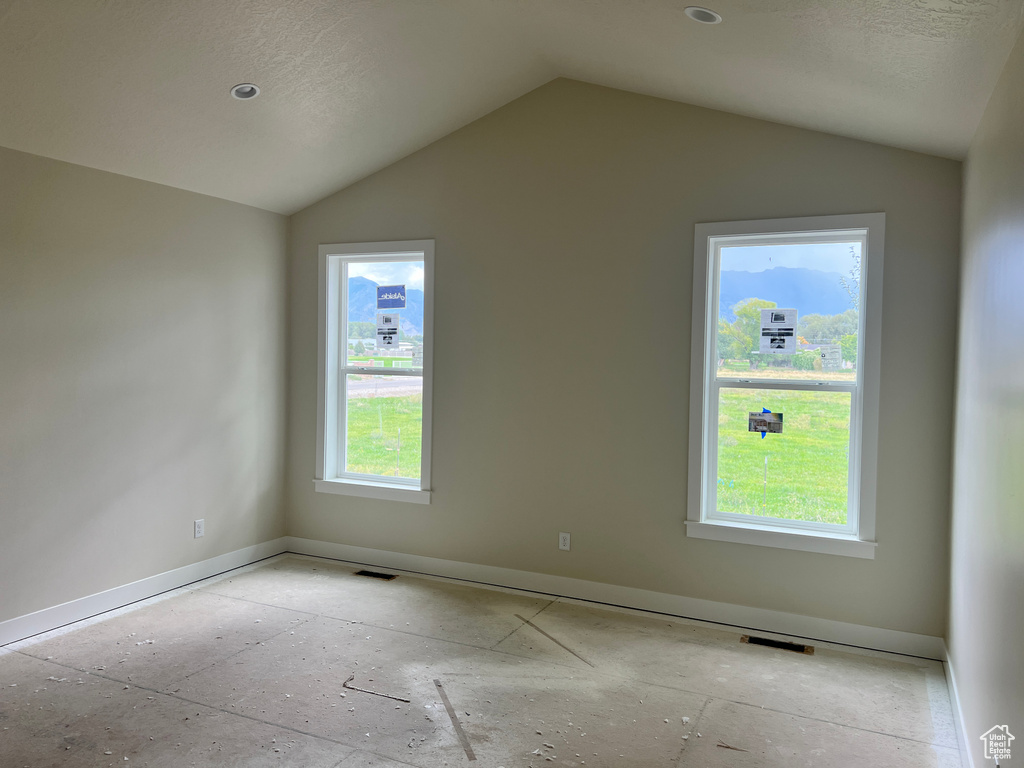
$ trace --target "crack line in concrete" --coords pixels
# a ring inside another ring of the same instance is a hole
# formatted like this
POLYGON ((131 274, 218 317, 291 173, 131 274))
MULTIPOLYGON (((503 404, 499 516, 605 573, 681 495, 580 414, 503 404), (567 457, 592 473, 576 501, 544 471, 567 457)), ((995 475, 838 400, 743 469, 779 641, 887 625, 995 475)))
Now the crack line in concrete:
MULTIPOLYGON (((490 650, 496 650, 498 646, 518 632, 525 625, 521 624, 487 649, 490 650)), ((551 600, 551 601, 539 609, 533 615, 533 619, 556 602, 555 600, 551 600)), ((527 621, 518 615, 513 614, 522 621, 527 621)))
POLYGON ((529 620, 517 614, 513 614, 519 619, 576 657, 591 667, 596 669, 595 665, 567 646, 558 640, 529 620))

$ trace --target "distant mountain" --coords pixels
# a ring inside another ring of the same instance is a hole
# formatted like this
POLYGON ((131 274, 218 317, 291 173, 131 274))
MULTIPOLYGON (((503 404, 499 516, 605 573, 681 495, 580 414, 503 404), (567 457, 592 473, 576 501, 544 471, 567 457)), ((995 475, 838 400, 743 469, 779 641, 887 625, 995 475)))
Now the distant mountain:
MULTIPOLYGON (((349 281, 349 322, 376 322, 376 289, 379 284, 364 277, 351 277, 349 281)), ((424 295, 420 289, 406 289, 406 309, 392 310, 400 314, 401 328, 407 335, 419 335, 423 333, 424 295)))
POLYGON ((756 298, 775 302, 779 308, 796 308, 800 318, 810 314, 835 315, 852 308, 849 295, 840 283, 841 274, 801 268, 776 267, 762 272, 722 271, 720 286, 720 315, 731 322, 736 318, 731 309, 743 299, 756 298))

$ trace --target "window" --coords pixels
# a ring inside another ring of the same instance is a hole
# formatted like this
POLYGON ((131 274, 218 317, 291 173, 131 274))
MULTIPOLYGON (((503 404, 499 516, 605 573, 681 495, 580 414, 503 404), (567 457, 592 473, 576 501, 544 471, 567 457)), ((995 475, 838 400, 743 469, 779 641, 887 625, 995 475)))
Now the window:
POLYGON ((433 240, 329 245, 320 245, 320 311, 317 469, 315 483, 316 491, 422 503, 430 501, 430 425, 431 421, 433 240))
POLYGON ((855 215, 697 225, 695 239, 693 342, 691 358, 691 423, 687 535, 695 537, 869 558, 874 557, 874 518, 880 346, 881 280, 885 214, 855 215))

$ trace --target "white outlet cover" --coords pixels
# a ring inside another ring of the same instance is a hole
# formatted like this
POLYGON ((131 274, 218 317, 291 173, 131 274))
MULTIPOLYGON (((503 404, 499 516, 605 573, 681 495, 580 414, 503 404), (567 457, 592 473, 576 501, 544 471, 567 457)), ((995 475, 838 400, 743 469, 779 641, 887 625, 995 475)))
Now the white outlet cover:
POLYGON ((205 533, 205 522, 204 518, 199 520, 194 521, 194 537, 199 538, 203 537, 205 533))

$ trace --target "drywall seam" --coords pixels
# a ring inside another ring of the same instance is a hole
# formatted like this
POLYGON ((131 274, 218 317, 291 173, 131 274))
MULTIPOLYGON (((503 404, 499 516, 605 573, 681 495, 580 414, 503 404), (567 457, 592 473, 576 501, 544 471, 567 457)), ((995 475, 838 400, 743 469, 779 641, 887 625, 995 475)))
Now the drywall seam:
POLYGON ((796 637, 916 656, 941 661, 947 658, 943 638, 860 625, 770 610, 717 602, 646 590, 546 574, 475 564, 286 536, 288 552, 456 579, 488 585, 505 587, 660 613, 796 637))
POLYGON ((241 549, 149 577, 124 585, 5 621, 0 623, 0 646, 5 645, 148 598, 162 593, 284 552, 286 548, 286 538, 280 538, 241 549))
POLYGON ((943 665, 946 677, 948 690, 952 711, 953 720, 962 759, 963 768, 974 768, 974 763, 970 753, 966 724, 961 706, 951 657, 944 642, 944 654, 943 665))

